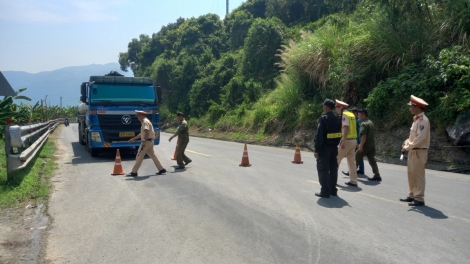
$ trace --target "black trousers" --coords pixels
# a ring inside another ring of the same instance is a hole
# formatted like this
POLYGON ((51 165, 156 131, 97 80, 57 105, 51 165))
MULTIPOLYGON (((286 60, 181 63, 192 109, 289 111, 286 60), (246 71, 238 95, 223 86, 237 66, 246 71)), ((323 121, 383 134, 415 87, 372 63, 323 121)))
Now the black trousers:
POLYGON ((336 194, 338 189, 336 187, 338 176, 338 162, 337 164, 338 146, 328 146, 319 152, 318 151, 319 156, 317 160, 317 169, 320 183, 321 187, 321 194, 324 195, 336 194))

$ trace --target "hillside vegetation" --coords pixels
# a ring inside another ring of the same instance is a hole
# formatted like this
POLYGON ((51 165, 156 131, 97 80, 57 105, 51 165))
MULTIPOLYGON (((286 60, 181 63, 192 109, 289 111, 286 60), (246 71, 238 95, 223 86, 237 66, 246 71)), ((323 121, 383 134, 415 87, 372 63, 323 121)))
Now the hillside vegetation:
POLYGON ((453 123, 458 114, 470 109, 470 57, 469 53, 470 23, 470 0, 249 0, 223 19, 213 14, 187 19, 180 19, 163 27, 151 36, 141 35, 130 42, 127 51, 119 54, 120 69, 133 71, 136 76, 151 76, 163 89, 165 103, 161 110, 163 119, 178 111, 186 112, 193 126, 209 127, 221 131, 245 130, 255 133, 271 133, 313 128, 321 112, 321 104, 326 97, 341 99, 352 105, 368 107, 376 124, 384 128, 410 123, 410 118, 406 104, 410 94, 425 98, 431 105, 427 112, 436 127, 441 128, 453 123))

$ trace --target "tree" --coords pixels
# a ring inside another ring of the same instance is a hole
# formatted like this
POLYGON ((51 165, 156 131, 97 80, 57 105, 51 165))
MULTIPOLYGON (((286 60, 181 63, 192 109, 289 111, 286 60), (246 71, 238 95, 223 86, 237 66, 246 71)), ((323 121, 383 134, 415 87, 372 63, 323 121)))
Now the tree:
POLYGON ((201 74, 202 77, 197 79, 192 86, 189 94, 191 113, 197 117, 204 115, 213 103, 220 103, 220 96, 222 89, 233 77, 236 73, 237 65, 239 62, 239 56, 232 54, 224 54, 221 59, 214 61, 207 65, 201 74))
POLYGON ((143 46, 149 42, 150 42, 150 38, 148 35, 142 34, 141 34, 138 39, 134 38, 128 45, 128 51, 126 52, 121 52, 119 55, 119 61, 121 70, 122 70, 127 72, 129 67, 132 70, 135 75, 139 67, 140 62, 139 58, 139 54, 142 50, 143 46))
POLYGON ((279 58, 276 55, 281 47, 284 39, 287 35, 285 31, 285 26, 278 18, 271 18, 269 19, 256 19, 252 25, 246 38, 243 50, 244 54, 242 62, 242 74, 246 80, 253 78, 256 81, 266 83, 278 74, 278 67, 274 65, 279 62, 279 58))
POLYGON ((230 46, 231 50, 236 50, 244 46, 245 39, 252 24, 254 20, 253 15, 243 10, 241 10, 231 14, 230 18, 228 18, 226 24, 228 28, 229 32, 229 36, 230 46))

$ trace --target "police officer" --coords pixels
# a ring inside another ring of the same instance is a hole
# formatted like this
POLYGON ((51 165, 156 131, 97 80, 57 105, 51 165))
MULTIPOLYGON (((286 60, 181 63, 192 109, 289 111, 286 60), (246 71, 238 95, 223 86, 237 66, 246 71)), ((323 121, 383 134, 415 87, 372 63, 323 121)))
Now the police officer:
POLYGON ((345 110, 349 105, 347 103, 337 100, 336 101, 336 108, 337 114, 341 114, 342 124, 342 137, 338 149, 337 164, 338 162, 338 167, 344 157, 346 156, 349 170, 350 181, 345 184, 351 186, 357 187, 357 168, 355 158, 355 150, 357 146, 357 136, 356 119, 353 113, 345 110))
POLYGON ((411 95, 410 101, 408 104, 410 107, 410 112, 414 115, 409 137, 402 145, 402 153, 408 150, 408 172, 409 192, 408 197, 399 201, 408 202, 408 206, 424 206, 425 204, 424 200, 425 184, 425 166, 428 156, 428 149, 430 146, 430 122, 424 112, 425 107, 429 105, 424 100, 415 96, 411 95))
POLYGON ((337 190, 336 186, 338 175, 338 164, 337 162, 338 146, 342 136, 341 131, 341 121, 339 117, 333 113, 335 106, 335 102, 330 99, 325 99, 323 106, 323 110, 326 114, 319 118, 318 123, 317 133, 315 137, 315 151, 314 155, 317 160, 317 167, 320 185, 322 191, 315 193, 316 196, 329 199, 330 195, 337 196, 337 190))
POLYGON ((361 160, 363 160, 363 157, 367 157, 370 165, 374 174, 373 178, 368 178, 369 181, 382 181, 375 158, 376 149, 375 146, 375 131, 374 124, 368 118, 368 111, 365 109, 358 109, 358 116, 362 122, 361 121, 360 133, 361 139, 360 144, 356 153, 356 163, 360 163, 361 160))
MULTIPOLYGON (((357 144, 359 148, 359 146, 361 137, 360 134, 360 129, 361 121, 358 117, 358 111, 361 110, 356 107, 352 107, 350 111, 355 115, 356 119, 357 137, 357 144)), ((363 159, 358 163, 357 161, 356 164, 358 167, 357 174, 364 174, 365 172, 364 165, 364 161, 363 159)), ((349 176, 349 172, 346 172, 342 171, 343 174, 347 176, 349 176)))
POLYGON ((158 170, 157 175, 160 175, 166 172, 166 171, 161 164, 153 149, 155 136, 154 129, 152 123, 146 117, 146 112, 142 111, 136 111, 136 115, 139 120, 142 124, 141 129, 141 133, 134 137, 129 140, 129 144, 140 138, 141 140, 141 145, 138 153, 136 158, 136 162, 131 172, 127 176, 135 177, 138 176, 138 171, 145 156, 148 155, 153 161, 158 170))
POLYGON ((177 159, 177 163, 179 166, 175 169, 184 169, 186 165, 187 165, 193 161, 187 157, 184 152, 189 142, 189 137, 188 124, 182 112, 178 112, 180 113, 177 113, 177 118, 179 122, 179 124, 176 133, 171 137, 169 139, 170 143, 174 137, 178 136, 178 144, 176 150, 177 159))

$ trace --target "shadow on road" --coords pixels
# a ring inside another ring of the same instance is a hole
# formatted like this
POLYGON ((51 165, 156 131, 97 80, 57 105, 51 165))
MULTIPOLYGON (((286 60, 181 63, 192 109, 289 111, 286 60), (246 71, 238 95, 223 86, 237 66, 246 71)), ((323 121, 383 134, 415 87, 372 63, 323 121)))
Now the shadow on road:
POLYGON ((149 179, 151 177, 155 177, 164 176, 162 175, 155 175, 157 174, 153 175, 140 176, 134 177, 126 177, 126 181, 141 181, 149 179))
POLYGON ((357 174, 358 179, 359 178, 362 178, 367 179, 367 176, 364 174, 357 174))
POLYGON ((358 179, 358 181, 365 185, 370 186, 376 186, 381 184, 381 182, 377 181, 371 181, 367 180, 367 175, 365 180, 362 180, 358 179))
POLYGON ((357 192, 362 191, 362 188, 359 187, 349 186, 336 185, 341 188, 340 189, 341 191, 352 192, 357 192))
MULTIPOLYGON (((116 154, 116 150, 114 149, 105 150, 97 157, 93 157, 89 154, 86 146, 82 145, 78 142, 71 142, 72 147, 73 151, 73 157, 71 162, 67 162, 66 164, 71 164, 75 165, 80 164, 95 163, 114 162, 116 154)), ((128 148, 120 149, 121 159, 123 161, 135 160, 135 148, 132 147, 128 148)), ((146 159, 150 158, 147 155, 145 158, 146 159)))
POLYGON ((346 206, 351 207, 348 203, 348 202, 338 196, 331 196, 331 197, 326 199, 324 198, 319 198, 317 202, 317 204, 326 208, 342 208, 346 206))
POLYGON ((169 173, 180 173, 184 172, 188 169, 190 168, 188 167, 183 168, 185 169, 176 169, 180 166, 176 165, 173 166, 170 166, 174 168, 174 171, 169 173))
MULTIPOLYGON (((338 176, 342 176, 344 178, 350 178, 348 175, 344 174, 346 172, 344 171, 343 170, 341 174, 338 174, 338 176)), ((363 174, 359 174, 358 172, 357 177, 359 178, 363 178, 367 179, 367 176, 363 174)))
POLYGON ((407 211, 420 213, 428 217, 435 219, 447 219, 448 217, 441 211, 431 207, 427 206, 423 206, 419 207, 413 207, 407 211))

